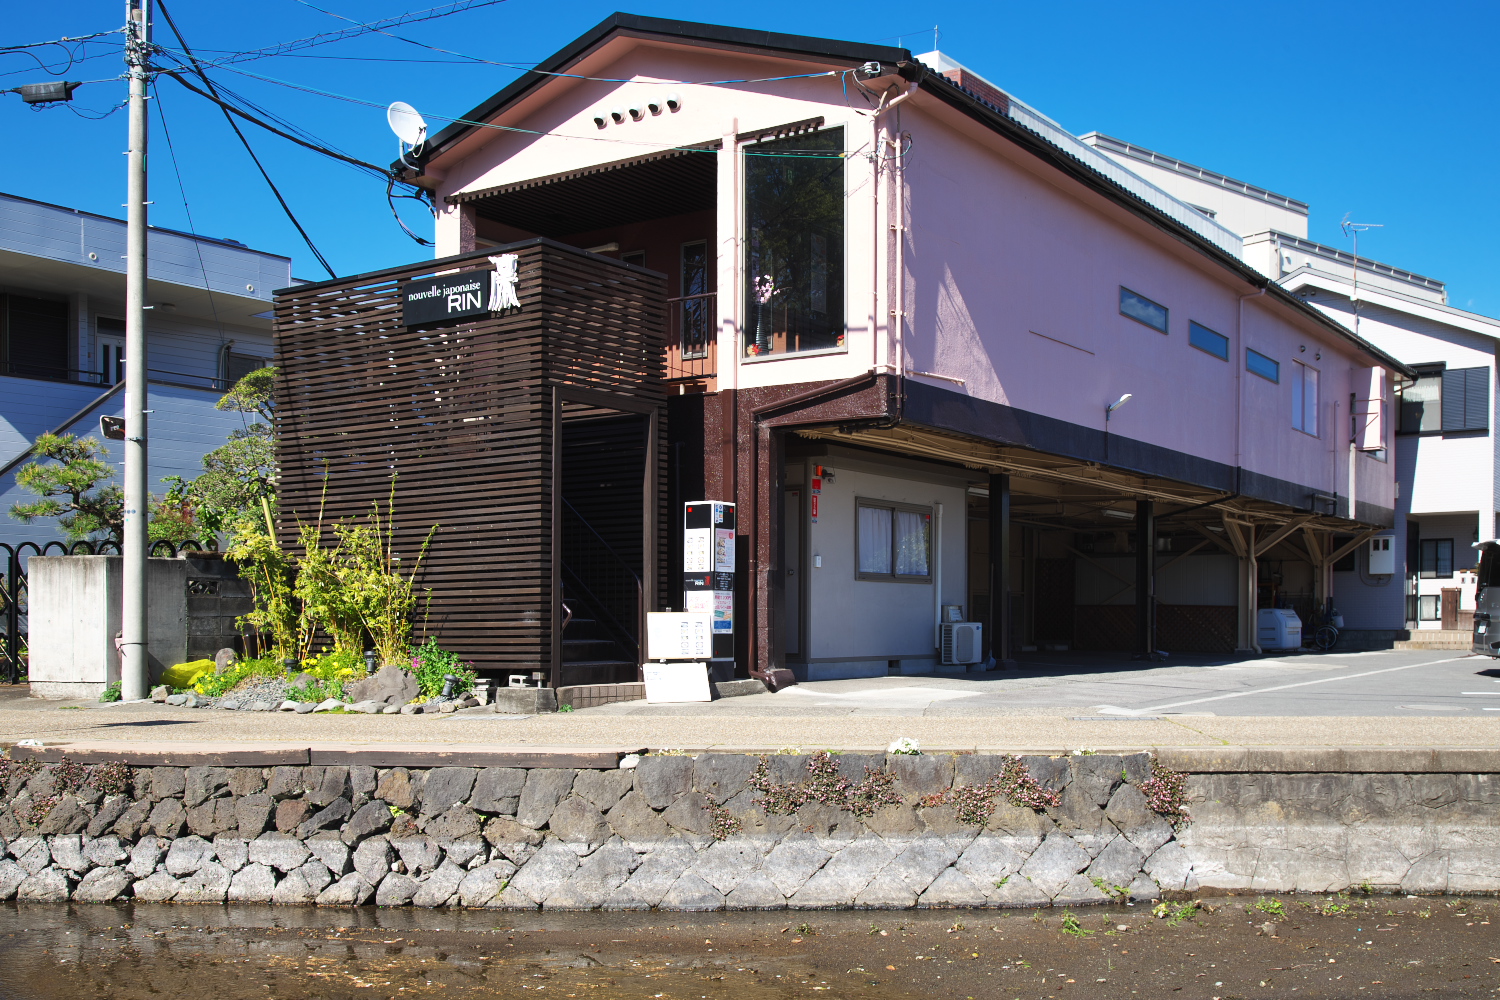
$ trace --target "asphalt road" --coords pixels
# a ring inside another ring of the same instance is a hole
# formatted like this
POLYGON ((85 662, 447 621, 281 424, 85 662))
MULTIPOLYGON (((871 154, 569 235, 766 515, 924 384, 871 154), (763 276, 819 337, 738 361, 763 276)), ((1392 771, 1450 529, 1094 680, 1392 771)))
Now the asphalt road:
POLYGON ((1418 650, 1237 659, 1196 657, 1147 665, 1108 655, 1051 654, 1027 658, 1016 668, 977 673, 897 676, 813 682, 796 685, 779 693, 727 699, 704 705, 649 705, 635 701, 585 710, 589 714, 836 715, 955 717, 1052 714, 1109 717, 1172 716, 1361 716, 1500 718, 1500 667, 1495 660, 1454 651, 1418 650))

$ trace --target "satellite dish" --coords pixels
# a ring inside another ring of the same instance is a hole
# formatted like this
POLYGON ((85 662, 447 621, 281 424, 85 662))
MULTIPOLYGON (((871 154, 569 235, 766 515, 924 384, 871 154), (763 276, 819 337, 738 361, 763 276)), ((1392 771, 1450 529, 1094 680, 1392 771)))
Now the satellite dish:
POLYGON ((390 105, 387 112, 388 125, 403 143, 413 147, 421 145, 426 140, 428 125, 416 109, 404 102, 398 101, 390 105))

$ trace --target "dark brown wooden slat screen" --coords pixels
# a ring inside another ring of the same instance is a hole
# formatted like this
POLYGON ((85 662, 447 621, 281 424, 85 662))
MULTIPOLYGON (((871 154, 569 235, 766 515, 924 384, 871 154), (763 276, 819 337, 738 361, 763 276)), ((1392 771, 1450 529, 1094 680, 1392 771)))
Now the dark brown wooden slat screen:
POLYGON ((591 417, 616 411, 644 415, 656 445, 640 451, 653 476, 635 496, 651 498, 638 545, 649 604, 659 601, 663 578, 659 540, 665 527, 665 292, 664 276, 546 240, 533 241, 276 292, 275 316, 282 541, 294 545, 298 523, 320 522, 326 532, 341 518, 362 516, 388 499, 395 475, 396 549, 409 563, 432 525, 439 525, 418 582, 433 592, 429 616, 416 627, 486 671, 553 671, 557 567, 553 566, 554 500, 562 470, 554 469, 555 411, 570 419, 578 401, 591 417), (403 327, 398 293, 401 283, 442 271, 491 268, 485 257, 510 252, 519 254, 518 310, 418 328, 403 327))

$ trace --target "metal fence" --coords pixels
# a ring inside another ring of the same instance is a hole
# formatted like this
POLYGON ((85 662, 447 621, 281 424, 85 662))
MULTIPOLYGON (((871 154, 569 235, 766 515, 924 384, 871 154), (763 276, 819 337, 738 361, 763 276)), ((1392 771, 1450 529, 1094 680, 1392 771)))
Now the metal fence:
MULTIPOLYGON (((70 543, 52 541, 41 544, 26 542, 16 544, 0 543, 0 632, 0 674, 8 683, 18 683, 23 676, 22 657, 27 648, 28 614, 27 562, 34 555, 120 555, 120 546, 111 540, 96 541, 83 540, 70 543)), ((174 558, 186 551, 216 551, 217 541, 211 540, 206 544, 190 539, 181 542, 157 541, 151 546, 150 555, 174 558)))

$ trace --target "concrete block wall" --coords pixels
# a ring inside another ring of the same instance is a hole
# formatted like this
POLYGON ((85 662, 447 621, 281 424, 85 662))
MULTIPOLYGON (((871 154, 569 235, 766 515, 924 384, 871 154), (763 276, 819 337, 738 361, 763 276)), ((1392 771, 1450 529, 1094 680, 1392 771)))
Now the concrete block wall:
MULTIPOLYGON (((31 696, 45 698, 97 698, 110 683, 119 680, 119 662, 113 639, 120 630, 123 560, 121 556, 32 556, 27 562, 29 679, 31 696)), ((187 659, 187 562, 179 559, 151 558, 147 568, 148 664, 153 684, 165 668, 187 659)))

